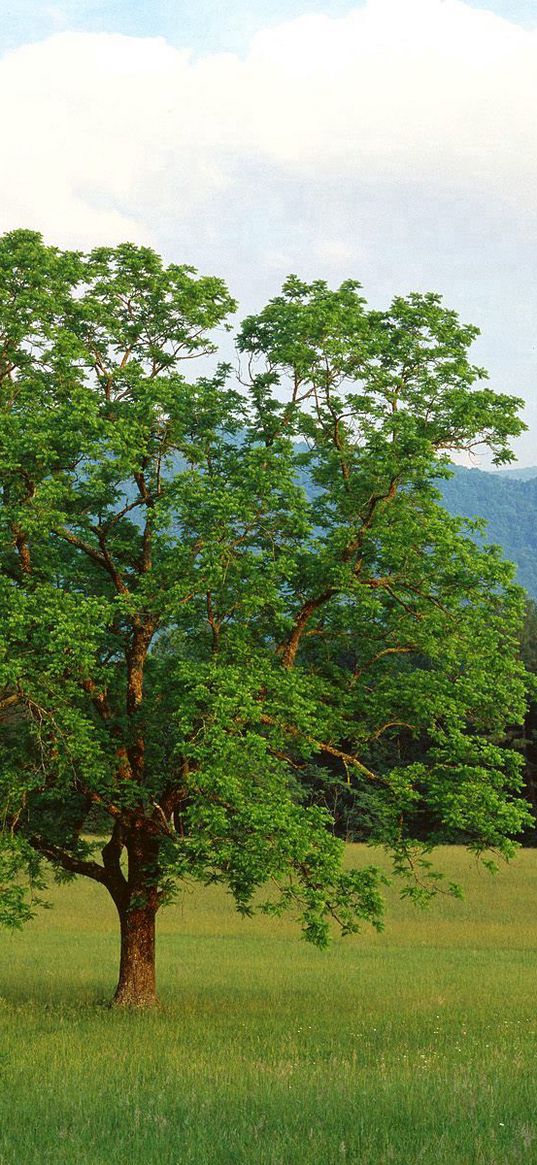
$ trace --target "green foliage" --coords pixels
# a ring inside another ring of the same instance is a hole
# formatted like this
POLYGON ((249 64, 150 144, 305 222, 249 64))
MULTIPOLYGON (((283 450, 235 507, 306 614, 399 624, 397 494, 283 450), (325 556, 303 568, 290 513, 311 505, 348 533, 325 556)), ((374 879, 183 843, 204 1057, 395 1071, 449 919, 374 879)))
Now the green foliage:
POLYGON ((44 888, 38 855, 25 841, 22 836, 0 834, 0 925, 8 929, 18 929, 27 921, 33 917, 37 908, 48 904, 37 893, 44 888))
POLYGON ((214 351, 213 336, 235 306, 222 282, 162 261, 150 250, 129 245, 82 254, 57 252, 30 232, 14 232, 0 242, 0 537, 0 585, 4 619, 0 636, 1 798, 6 844, 23 844, 67 874, 84 874, 106 885, 120 911, 158 908, 183 878, 226 884, 246 914, 260 885, 273 884, 272 912, 293 905, 307 938, 323 946, 332 917, 349 933, 363 920, 380 923, 383 874, 373 866, 345 873, 330 817, 309 795, 308 775, 331 764, 348 789, 370 839, 387 847, 412 878, 422 837, 417 819, 424 809, 435 819, 430 842, 462 837, 478 852, 491 847, 507 855, 529 812, 521 799, 518 755, 502 746, 506 724, 524 716, 524 670, 516 652, 523 600, 498 552, 472 543, 463 522, 444 513, 435 484, 450 451, 485 442, 499 464, 509 459, 508 440, 522 429, 518 399, 492 394, 466 354, 474 335, 434 294, 397 299, 386 312, 369 311, 354 281, 334 291, 290 277, 280 296, 244 324, 237 344, 250 370, 247 392, 230 386, 230 369, 190 381, 193 357, 214 351), (84 838, 97 812, 111 823, 101 863, 84 838))

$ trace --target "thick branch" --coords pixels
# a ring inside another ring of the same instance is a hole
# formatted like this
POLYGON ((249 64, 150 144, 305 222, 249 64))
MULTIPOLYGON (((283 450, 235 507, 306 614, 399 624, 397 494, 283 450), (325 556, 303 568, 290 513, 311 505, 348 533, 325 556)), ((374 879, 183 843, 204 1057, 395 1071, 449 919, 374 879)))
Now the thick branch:
POLYGON ((99 538, 100 550, 83 540, 66 528, 56 528, 53 532, 60 538, 81 551, 100 567, 106 571, 111 577, 118 592, 124 594, 129 592, 113 563, 104 544, 104 531, 99 538))
POLYGON ((32 847, 43 856, 53 863, 72 873, 88 877, 107 886, 108 878, 105 868, 94 861, 82 859, 70 854, 58 846, 48 842, 36 835, 32 835, 28 840, 32 847))
POLYGON ((22 575, 30 575, 32 572, 32 565, 30 552, 26 536, 22 529, 18 524, 14 524, 12 528, 13 538, 19 561, 20 568, 22 575))
POLYGON ((221 626, 221 622, 216 619, 212 601, 212 595, 211 591, 207 591, 206 599, 207 609, 207 618, 212 634, 212 653, 215 654, 218 652, 219 646, 221 626))
POLYGON ((126 654, 127 664, 127 691, 126 702, 127 714, 133 724, 132 741, 127 751, 132 774, 139 781, 143 775, 145 746, 143 730, 137 721, 143 698, 143 681, 145 664, 149 646, 157 625, 156 620, 148 617, 143 621, 136 621, 132 635, 132 639, 126 654))
POLYGON ((310 619, 314 612, 328 602, 337 592, 336 587, 329 587, 320 595, 307 601, 302 607, 295 618, 294 626, 286 642, 280 645, 277 650, 281 657, 282 666, 286 669, 291 669, 294 664, 300 641, 310 619))
POLYGON ((127 894, 127 881, 121 868, 121 855, 124 848, 124 830, 120 822, 116 821, 114 825, 110 839, 103 847, 101 851, 104 867, 109 880, 108 884, 114 899, 118 904, 127 894))
POLYGON ((0 700, 0 712, 3 712, 8 709, 16 705, 20 704, 23 698, 21 693, 17 692, 1 699, 0 700))
POLYGON ((104 722, 109 722, 111 718, 111 710, 107 698, 106 693, 100 690, 92 679, 86 679, 82 681, 82 687, 91 697, 92 702, 104 722))

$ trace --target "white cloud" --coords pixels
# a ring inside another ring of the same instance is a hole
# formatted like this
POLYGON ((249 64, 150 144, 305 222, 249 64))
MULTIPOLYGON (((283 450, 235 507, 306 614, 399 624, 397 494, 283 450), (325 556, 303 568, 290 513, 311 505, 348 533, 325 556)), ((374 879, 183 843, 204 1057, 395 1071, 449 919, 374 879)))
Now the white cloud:
POLYGON ((527 297, 536 307, 529 247, 535 246, 537 85, 537 34, 455 0, 369 0, 344 17, 306 16, 257 33, 243 58, 228 53, 196 57, 162 40, 66 32, 14 51, 0 62, 0 99, 3 108, 0 230, 22 225, 37 227, 62 246, 126 239, 150 242, 174 256, 226 275, 247 306, 276 287, 278 277, 293 268, 308 275, 359 276, 377 296, 421 286, 439 288, 468 316, 491 330, 482 355, 512 388, 534 376, 527 297))
POLYGON ((13 52, 0 65, 0 94, 11 115, 3 121, 4 155, 12 160, 0 209, 8 219, 22 209, 62 235, 132 230, 141 211, 138 232, 159 230, 159 202, 173 200, 173 214, 180 220, 202 199, 240 187, 243 158, 254 159, 284 176, 309 179, 335 172, 340 180, 425 180, 429 186, 474 191, 479 198, 500 195, 521 209, 533 206, 537 161, 535 146, 537 35, 456 0, 373 0, 345 17, 306 16, 256 35, 245 59, 223 54, 196 59, 161 40, 67 32, 13 52), (95 206, 95 193, 115 204, 113 212, 95 206))

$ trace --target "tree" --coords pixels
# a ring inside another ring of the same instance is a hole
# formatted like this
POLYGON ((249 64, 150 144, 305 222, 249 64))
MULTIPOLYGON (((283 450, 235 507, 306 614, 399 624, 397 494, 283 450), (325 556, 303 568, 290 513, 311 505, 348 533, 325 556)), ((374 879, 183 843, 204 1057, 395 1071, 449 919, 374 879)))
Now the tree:
POLYGON ((235 307, 222 281, 162 261, 152 251, 128 244, 83 255, 49 248, 32 232, 16 231, 0 240, 1 531, 0 764, 2 921, 15 926, 33 912, 48 862, 60 880, 82 874, 104 885, 117 907, 122 937, 117 1003, 150 1004, 155 1001, 155 917, 185 879, 225 883, 246 915, 261 887, 271 884, 264 910, 295 909, 308 939, 323 945, 331 918, 347 933, 365 920, 380 925, 382 873, 371 863, 346 871, 330 817, 310 796, 311 772, 323 775, 329 762, 342 772, 369 838, 388 847, 411 893, 427 893, 427 869, 414 822, 422 804, 435 820, 430 841, 462 835, 478 851, 491 846, 506 854, 526 818, 516 753, 501 747, 505 724, 523 717, 524 683, 516 647, 522 603, 510 569, 494 550, 475 547, 462 524, 440 509, 434 485, 448 449, 467 449, 482 440, 500 461, 509 459, 508 438, 521 430, 517 400, 490 392, 466 354, 474 335, 432 295, 397 299, 386 313, 368 310, 354 281, 336 291, 292 278, 259 316, 246 319, 238 339, 247 385, 231 387, 229 367, 192 380, 193 358, 213 351, 211 336, 235 307), (428 746, 418 761, 401 751, 401 734, 428 746))

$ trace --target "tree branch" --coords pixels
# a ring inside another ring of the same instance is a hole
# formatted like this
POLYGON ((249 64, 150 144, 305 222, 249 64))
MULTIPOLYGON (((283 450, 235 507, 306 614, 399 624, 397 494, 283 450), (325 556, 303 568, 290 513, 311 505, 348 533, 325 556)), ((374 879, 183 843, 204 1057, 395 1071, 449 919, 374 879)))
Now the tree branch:
POLYGON ((79 858, 69 853, 60 847, 48 842, 36 835, 31 835, 28 840, 31 846, 38 852, 52 863, 60 866, 64 869, 72 873, 88 877, 107 886, 108 876, 105 868, 96 862, 79 858))
POLYGON ((66 528, 59 527, 53 530, 54 534, 81 551, 110 575, 118 592, 124 594, 128 593, 128 590, 110 557, 104 541, 105 536, 103 531, 96 531, 100 547, 100 550, 83 540, 66 528))
POLYGON ((314 746, 320 752, 324 752, 340 759, 345 763, 355 768, 370 780, 386 785, 390 784, 386 779, 370 770, 355 756, 326 742, 320 741, 302 732, 294 725, 281 725, 272 717, 263 713, 260 718, 261 723, 278 727, 283 731, 295 737, 301 737, 309 744, 314 746))

